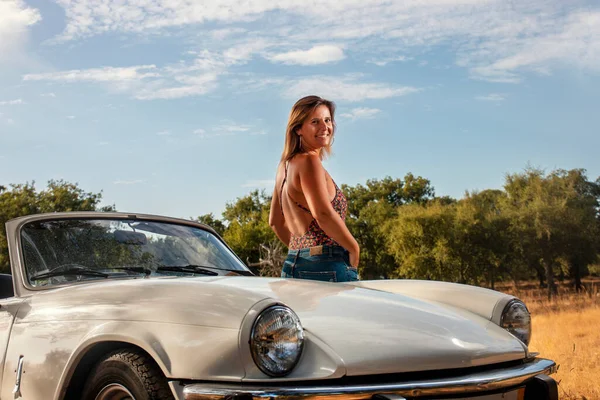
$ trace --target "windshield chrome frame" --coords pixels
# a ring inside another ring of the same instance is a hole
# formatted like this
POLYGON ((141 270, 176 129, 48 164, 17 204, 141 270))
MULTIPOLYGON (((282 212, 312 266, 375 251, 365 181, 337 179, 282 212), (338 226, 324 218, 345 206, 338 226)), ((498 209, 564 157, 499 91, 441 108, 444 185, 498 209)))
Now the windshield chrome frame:
MULTIPOLYGON (((23 227, 29 223, 36 222, 67 220, 137 220, 149 222, 166 223, 186 226, 203 230, 213 234, 245 268, 245 270, 251 272, 247 266, 214 229, 201 223, 189 220, 155 215, 115 212, 80 211, 82 212, 69 212, 36 214, 18 218, 6 222, 6 229, 11 267, 16 297, 25 297, 37 292, 82 284, 104 282, 106 279, 92 279, 80 281, 73 281, 66 283, 49 286, 33 286, 29 284, 26 275, 24 258, 22 248, 21 232, 23 227)), ((113 280, 129 279, 143 277, 133 275, 111 278, 113 280)), ((171 275, 163 278, 173 278, 171 275)))

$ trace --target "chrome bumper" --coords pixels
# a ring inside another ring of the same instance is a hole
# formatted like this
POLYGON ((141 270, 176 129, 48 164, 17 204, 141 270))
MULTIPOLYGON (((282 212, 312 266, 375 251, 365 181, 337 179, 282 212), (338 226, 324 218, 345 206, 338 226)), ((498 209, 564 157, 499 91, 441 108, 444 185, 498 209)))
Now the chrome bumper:
POLYGON ((371 399, 375 395, 384 395, 402 397, 440 396, 466 394, 479 394, 489 391, 515 387, 523 384, 535 376, 541 374, 553 374, 556 369, 556 363, 550 360, 538 358, 516 366, 472 373, 456 377, 381 384, 330 386, 313 385, 309 386, 297 386, 292 382, 287 382, 287 386, 268 386, 264 384, 255 385, 245 384, 218 384, 202 383, 186 385, 183 391, 185 400, 258 399, 276 399, 330 400, 334 399, 361 400, 371 399))

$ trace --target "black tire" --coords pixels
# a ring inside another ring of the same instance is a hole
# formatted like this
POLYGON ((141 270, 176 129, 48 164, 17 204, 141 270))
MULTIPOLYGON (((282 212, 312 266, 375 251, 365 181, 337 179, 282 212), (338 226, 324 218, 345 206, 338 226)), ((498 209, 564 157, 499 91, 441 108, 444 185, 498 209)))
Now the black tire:
POLYGON ((124 399, 143 400, 174 400, 166 379, 154 361, 143 352, 133 349, 121 349, 110 353, 97 363, 91 372, 84 386, 82 400, 94 400, 102 393, 101 399, 124 399), (115 396, 107 395, 108 391, 116 392, 115 396), (129 397, 126 392, 131 393, 129 397))

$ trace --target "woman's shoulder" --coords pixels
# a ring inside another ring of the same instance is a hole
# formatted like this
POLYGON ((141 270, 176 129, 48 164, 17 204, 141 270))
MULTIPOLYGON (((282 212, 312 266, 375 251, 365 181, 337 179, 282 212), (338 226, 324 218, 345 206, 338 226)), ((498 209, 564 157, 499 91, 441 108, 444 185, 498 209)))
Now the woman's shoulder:
POLYGON ((293 157, 289 162, 298 168, 302 169, 306 169, 322 168, 321 160, 318 154, 312 153, 301 153, 303 154, 298 154, 293 157))

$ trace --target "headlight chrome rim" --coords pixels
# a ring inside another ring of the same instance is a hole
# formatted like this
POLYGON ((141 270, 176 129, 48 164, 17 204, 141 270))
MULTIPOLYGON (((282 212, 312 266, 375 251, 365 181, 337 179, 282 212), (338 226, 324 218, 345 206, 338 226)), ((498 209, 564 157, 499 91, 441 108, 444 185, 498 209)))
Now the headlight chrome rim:
POLYGON ((524 302, 518 299, 513 299, 506 304, 501 315, 500 326, 528 346, 531 340, 532 334, 531 314, 524 302), (514 312, 525 311, 527 316, 526 327, 526 333, 524 337, 524 333, 519 331, 520 330, 525 329, 525 326, 514 326, 514 312))
POLYGON ((268 307, 259 313, 252 326, 249 342, 250 350, 255 365, 265 374, 272 377, 282 377, 288 375, 292 372, 299 362, 304 349, 304 331, 299 318, 289 307, 279 304, 268 307), (272 313, 282 314, 291 319, 297 328, 296 335, 296 339, 298 342, 296 356, 291 360, 287 360, 285 368, 279 371, 274 370, 269 368, 264 356, 258 353, 260 346, 257 341, 258 328, 264 319, 272 317, 272 313))

